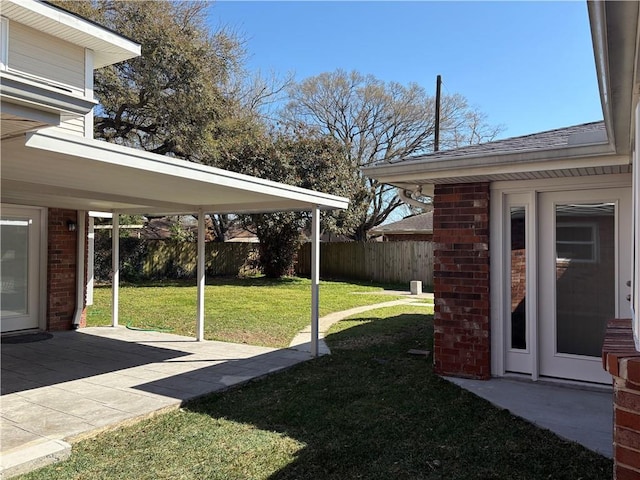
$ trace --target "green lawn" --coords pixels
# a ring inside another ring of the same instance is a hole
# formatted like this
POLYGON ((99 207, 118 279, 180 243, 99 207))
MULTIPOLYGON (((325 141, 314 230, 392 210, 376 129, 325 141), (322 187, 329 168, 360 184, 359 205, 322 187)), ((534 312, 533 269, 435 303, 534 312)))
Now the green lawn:
POLYGON ((179 410, 75 444, 70 460, 25 476, 22 480, 59 479, 266 479, 275 480, 292 479, 431 479, 435 480, 598 479, 611 478, 611 461, 532 425, 432 374, 431 359, 406 354, 410 348, 431 348, 433 325, 429 306, 408 306, 371 311, 335 325, 327 339, 333 354, 227 392, 208 396, 179 410))
MULTIPOLYGON (((213 278, 205 288, 205 338, 209 339, 274 347, 286 347, 297 332, 310 323, 311 285, 309 279, 293 278, 271 280, 264 278, 217 278, 213 278)), ((196 287, 192 281, 192 285, 175 283, 169 284, 152 284, 148 286, 123 286, 120 290, 120 324, 140 328, 168 329, 173 333, 195 337, 196 299, 196 287)), ((320 290, 320 315, 364 305, 395 300, 394 296, 369 294, 361 295, 355 292, 381 292, 382 287, 340 282, 321 281, 320 290)), ((111 289, 107 287, 94 289, 94 305, 88 308, 87 321, 89 326, 111 325, 111 289)))

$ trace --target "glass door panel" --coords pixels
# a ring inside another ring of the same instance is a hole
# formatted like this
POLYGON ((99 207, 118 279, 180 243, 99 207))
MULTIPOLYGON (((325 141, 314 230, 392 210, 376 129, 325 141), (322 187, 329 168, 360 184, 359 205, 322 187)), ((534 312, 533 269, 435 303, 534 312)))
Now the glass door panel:
POLYGON ((0 331, 5 332, 34 329, 39 328, 40 270, 40 209, 2 205, 0 221, 0 331))
POLYGON ((511 330, 510 348, 514 349, 525 349, 527 348, 526 287, 527 267, 526 232, 526 226, 525 207, 516 206, 518 207, 510 207, 510 266, 511 274, 510 286, 511 308, 510 324, 511 330))
POLYGON ((620 253, 629 251, 630 237, 629 223, 619 220, 629 218, 630 205, 630 188, 612 188, 577 191, 549 192, 539 194, 538 238, 539 244, 538 267, 539 289, 538 304, 539 357, 540 375, 544 376, 609 384, 610 376, 602 367, 601 352, 607 321, 625 314, 621 287, 629 274, 631 261, 620 253))
POLYGON ((14 315, 27 314, 29 310, 28 299, 29 261, 28 251, 29 241, 29 228, 30 222, 28 218, 1 218, 0 223, 0 242, 1 247, 0 260, 0 302, 3 317, 14 315))
POLYGON ((596 203, 594 204, 556 204, 556 318, 557 340, 556 351, 559 353, 597 357, 601 355, 602 342, 607 321, 615 317, 615 287, 616 283, 615 246, 615 203, 596 203))

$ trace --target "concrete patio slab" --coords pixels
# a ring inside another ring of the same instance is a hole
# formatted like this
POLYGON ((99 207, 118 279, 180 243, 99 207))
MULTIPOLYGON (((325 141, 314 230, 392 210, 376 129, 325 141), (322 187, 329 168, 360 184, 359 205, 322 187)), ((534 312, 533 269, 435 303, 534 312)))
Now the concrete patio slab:
POLYGON ((185 401, 229 388, 289 367, 312 358, 308 353, 289 349, 277 349, 211 341, 198 342, 191 338, 165 333, 130 330, 123 327, 93 327, 75 331, 59 332, 37 342, 2 345, 0 474, 0 478, 8 478, 68 457, 71 443, 130 422, 178 407, 185 401))
POLYGON ((494 378, 487 381, 445 377, 449 381, 489 401, 496 406, 509 410, 513 414, 527 420, 537 426, 551 431, 564 439, 576 442, 604 456, 612 458, 613 432, 612 389, 605 387, 594 387, 571 384, 536 382, 506 378, 494 378))

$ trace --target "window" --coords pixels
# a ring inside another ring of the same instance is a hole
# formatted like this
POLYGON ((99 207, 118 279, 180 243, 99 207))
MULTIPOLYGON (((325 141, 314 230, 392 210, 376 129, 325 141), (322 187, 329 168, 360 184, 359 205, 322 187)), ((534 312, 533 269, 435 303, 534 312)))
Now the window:
POLYGON ((558 222, 556 230, 556 255, 558 260, 586 262, 593 262, 597 261, 597 229, 595 224, 571 223, 562 223, 558 222))

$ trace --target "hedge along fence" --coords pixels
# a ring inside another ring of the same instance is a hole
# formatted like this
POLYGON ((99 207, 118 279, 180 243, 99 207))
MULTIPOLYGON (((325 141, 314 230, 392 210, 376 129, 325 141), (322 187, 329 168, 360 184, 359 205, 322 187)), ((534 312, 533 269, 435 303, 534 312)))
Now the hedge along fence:
MULTIPOLYGON (((120 238, 120 267, 121 279, 125 281, 138 281, 142 280, 195 278, 197 274, 197 244, 188 242, 179 242, 168 240, 147 240, 130 237, 120 238)), ((210 242, 205 245, 205 269, 207 275, 218 276, 234 276, 257 273, 258 244, 249 243, 221 242, 210 242)), ((96 235, 95 248, 95 277, 97 281, 106 282, 111 280, 111 264, 112 260, 111 239, 108 235, 96 235)))
MULTIPOLYGON (((325 277, 372 281, 384 283, 407 283, 413 280, 420 280, 425 285, 433 285, 433 242, 421 241, 403 241, 401 242, 334 242, 320 244, 320 275, 325 277)), ((296 272, 302 276, 310 276, 310 252, 311 244, 307 243, 301 247, 298 257, 296 272)))

